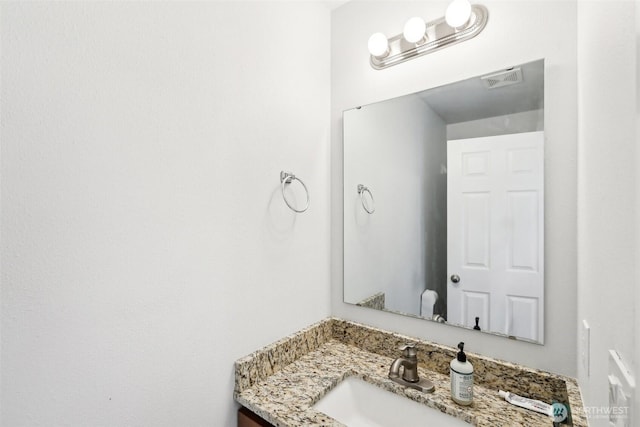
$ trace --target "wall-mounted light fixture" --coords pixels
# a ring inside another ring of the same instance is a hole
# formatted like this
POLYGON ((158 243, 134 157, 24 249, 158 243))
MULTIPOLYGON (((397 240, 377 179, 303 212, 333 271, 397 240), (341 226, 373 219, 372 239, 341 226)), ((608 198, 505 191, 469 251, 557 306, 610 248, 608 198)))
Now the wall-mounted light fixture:
POLYGON ((383 69, 400 63, 435 51, 454 44, 473 38, 483 30, 488 20, 488 10, 482 5, 471 5, 468 0, 453 0, 447 9, 444 17, 428 22, 419 17, 412 17, 405 23, 404 32, 388 39, 383 33, 375 33, 369 39, 368 45, 371 65, 374 69, 383 69))

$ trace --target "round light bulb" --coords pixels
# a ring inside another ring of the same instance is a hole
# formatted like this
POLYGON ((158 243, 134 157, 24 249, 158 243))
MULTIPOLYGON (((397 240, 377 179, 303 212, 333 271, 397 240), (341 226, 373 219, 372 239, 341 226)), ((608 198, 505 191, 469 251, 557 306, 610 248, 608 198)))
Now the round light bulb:
POLYGON ((405 24, 404 28, 403 35, 406 40, 411 43, 417 43, 421 41, 425 37, 426 27, 426 23, 422 18, 418 17, 411 17, 405 24))
POLYGON ((368 49, 371 55, 375 57, 383 57, 387 55, 389 51, 389 46, 388 41, 386 37, 383 33, 375 33, 369 38, 368 43, 368 49))
POLYGON ((445 14, 445 19, 448 25, 454 28, 459 28, 465 25, 469 20, 471 16, 471 5, 468 0, 453 0, 451 4, 448 7, 445 14))

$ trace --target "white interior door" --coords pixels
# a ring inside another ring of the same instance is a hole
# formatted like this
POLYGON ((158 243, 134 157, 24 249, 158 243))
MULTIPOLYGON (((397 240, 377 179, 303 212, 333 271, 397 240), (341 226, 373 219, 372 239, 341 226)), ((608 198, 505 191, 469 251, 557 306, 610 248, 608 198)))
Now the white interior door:
POLYGON ((447 312, 448 322, 473 327, 475 323, 475 317, 479 317, 480 329, 543 342, 544 267, 543 262, 544 234, 544 135, 542 131, 516 134, 448 141, 447 198, 447 257, 448 261, 447 312))

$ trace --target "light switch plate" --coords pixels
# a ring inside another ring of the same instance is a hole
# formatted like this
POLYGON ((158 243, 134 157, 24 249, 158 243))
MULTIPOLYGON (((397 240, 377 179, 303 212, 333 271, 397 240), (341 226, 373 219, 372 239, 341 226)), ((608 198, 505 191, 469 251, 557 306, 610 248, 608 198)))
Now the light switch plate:
POLYGON ((580 358, 582 367, 587 377, 591 376, 590 375, 590 328, 588 324, 586 319, 583 319, 581 331, 580 336, 581 343, 580 344, 580 358))
POLYGON ((625 364, 618 352, 614 350, 609 350, 609 366, 608 370, 609 398, 609 425, 617 427, 630 427, 634 426, 634 415, 632 411, 631 402, 633 402, 635 390, 635 381, 631 373, 625 364))
MULTIPOLYGON (((621 385, 620 381, 617 376, 612 374, 608 375, 609 401, 609 408, 613 408, 618 406, 619 395, 621 392, 621 385)), ((617 425, 616 421, 618 414, 611 410, 608 415, 609 415, 609 425, 613 427, 617 425)))

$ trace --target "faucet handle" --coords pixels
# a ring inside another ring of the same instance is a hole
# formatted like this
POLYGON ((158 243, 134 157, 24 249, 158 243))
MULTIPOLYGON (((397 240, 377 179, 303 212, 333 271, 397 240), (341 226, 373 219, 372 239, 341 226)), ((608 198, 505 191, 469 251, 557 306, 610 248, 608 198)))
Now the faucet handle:
POLYGON ((403 356, 406 357, 416 357, 417 355, 416 343, 405 343, 405 344, 399 347, 399 350, 403 351, 403 356))

